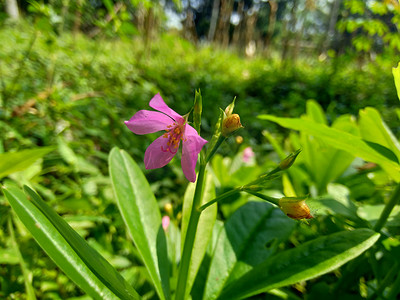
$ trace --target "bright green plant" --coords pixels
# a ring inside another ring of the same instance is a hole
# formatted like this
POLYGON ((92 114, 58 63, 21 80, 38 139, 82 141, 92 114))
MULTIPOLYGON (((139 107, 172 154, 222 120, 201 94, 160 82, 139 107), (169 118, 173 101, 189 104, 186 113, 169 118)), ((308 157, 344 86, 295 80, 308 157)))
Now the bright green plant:
MULTIPOLYGON (((372 230, 364 228, 333 233, 329 235, 315 238, 293 249, 282 249, 282 244, 286 243, 296 223, 270 202, 280 206, 278 199, 261 194, 266 184, 292 165, 299 152, 289 156, 269 172, 216 197, 212 177, 207 166, 220 145, 237 129, 241 128, 238 115, 232 116, 233 103, 225 111, 221 111, 214 135, 207 148, 200 153, 199 169, 195 183, 191 183, 184 198, 182 224, 181 229, 163 224, 158 204, 144 175, 134 160, 123 150, 114 147, 109 156, 109 170, 115 197, 121 215, 157 294, 160 299, 186 299, 190 296, 195 299, 230 299, 247 297, 313 278, 337 268, 356 257, 375 244, 380 235, 372 230), (224 222, 217 220, 216 205, 232 194, 244 192, 268 201, 251 201, 242 206, 224 222), (175 243, 182 246, 177 248, 175 243)), ((80 287, 89 295, 96 299, 135 299, 141 297, 118 272, 29 187, 25 186, 23 191, 16 187, 6 186, 2 191, 21 221, 53 261, 80 287)), ((193 120, 197 133, 189 131, 182 138, 183 144, 200 131, 201 96, 197 94, 193 120)), ((179 136, 165 134, 160 137, 175 141, 179 136)), ((183 123, 174 128, 174 134, 179 134, 183 130, 183 123)), ((189 169, 184 170, 185 174, 191 179, 189 169)), ((132 130, 144 124, 137 125, 133 122, 132 130)), ((197 161, 197 154, 191 157, 197 161)), ((187 147, 185 151, 195 151, 187 147)), ((168 119, 162 117, 163 122, 168 119)))
MULTIPOLYGON (((301 146, 305 149, 318 149, 309 160, 298 161, 306 168, 298 169, 299 165, 292 169, 290 175, 292 182, 309 180, 307 176, 314 178, 319 175, 323 178, 317 192, 309 202, 311 208, 320 213, 320 226, 330 226, 329 218, 334 219, 337 227, 348 226, 355 228, 369 227, 377 231, 385 231, 385 236, 368 251, 366 256, 361 257, 349 264, 342 277, 336 284, 324 286, 324 290, 337 296, 347 296, 352 289, 351 284, 357 285, 357 281, 369 274, 374 274, 372 278, 366 279, 366 286, 369 290, 363 294, 369 299, 381 298, 394 299, 398 292, 397 284, 400 279, 392 273, 397 266, 396 255, 400 241, 397 232, 400 195, 399 178, 400 145, 395 136, 383 120, 378 111, 370 106, 360 110, 358 124, 345 116, 336 120, 330 128, 326 121, 322 122, 324 115, 316 103, 310 101, 307 106, 307 115, 302 118, 281 118, 269 115, 260 115, 261 119, 269 120, 277 123, 284 127, 300 131, 300 138, 292 134, 290 141, 297 146, 301 146), (378 185, 384 185, 388 187, 381 197, 376 197, 373 193, 380 189, 378 185), (371 264, 371 269, 362 268, 361 264, 367 261, 371 264), (364 194, 357 189, 369 187, 364 194), (358 177, 358 182, 353 185, 354 175, 358 177), (356 157, 360 157, 366 161, 352 160, 356 157), (346 186, 336 183, 332 184, 333 180, 348 185, 346 186), (385 253, 384 257, 378 258, 378 253, 385 253), (387 265, 394 266, 387 271, 387 265), (303 173, 307 174, 296 178, 296 176, 303 173), (318 117, 310 118, 311 114, 318 117), (330 153, 336 153, 333 157, 330 153), (325 167, 320 169, 321 164, 325 167)), ((399 66, 393 70, 397 90, 399 91, 399 66)), ((275 147, 280 150, 279 144, 275 143, 275 147)), ((274 141, 268 133, 269 140, 274 141)))

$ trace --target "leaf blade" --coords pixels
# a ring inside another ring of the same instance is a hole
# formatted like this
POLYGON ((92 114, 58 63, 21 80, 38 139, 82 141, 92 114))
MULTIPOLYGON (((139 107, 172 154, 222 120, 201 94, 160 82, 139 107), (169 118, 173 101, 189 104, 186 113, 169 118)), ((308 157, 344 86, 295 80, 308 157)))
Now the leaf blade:
POLYGON ((42 147, 38 148, 23 150, 16 152, 12 152, 4 153, 0 154, 0 179, 12 173, 21 171, 25 169, 34 163, 37 159, 41 158, 48 153, 54 150, 54 147, 42 147))
POLYGON ((52 224, 79 256, 94 274, 115 294, 122 299, 139 299, 140 297, 136 292, 123 278, 98 252, 88 245, 86 241, 75 231, 71 228, 67 222, 63 219, 42 200, 40 196, 27 186, 25 186, 24 189, 26 194, 30 196, 33 203, 52 224))
POLYGON ((278 242, 288 237, 294 227, 295 222, 284 215, 280 210, 265 202, 249 202, 240 208, 229 218, 219 236, 216 248, 212 258, 203 299, 217 299, 226 284, 247 273, 254 267, 272 254, 278 242), (271 246, 266 247, 267 244, 271 246))
POLYGON ((362 158, 368 161, 374 162, 382 166, 385 170, 396 182, 400 182, 400 165, 394 162, 376 151, 372 148, 359 137, 349 133, 340 130, 316 123, 312 121, 295 118, 282 118, 269 115, 258 115, 260 119, 272 121, 286 128, 305 132, 321 139, 333 147, 346 151, 362 158))
POLYGON ((83 290, 88 294, 95 299, 118 299, 118 297, 107 288, 96 275, 92 272, 75 252, 51 223, 40 211, 34 204, 29 201, 22 191, 16 188, 3 188, 3 193, 22 222, 45 252, 63 271, 71 279, 83 290))
POLYGON ((119 209, 132 238, 146 266, 158 294, 161 299, 169 299, 169 264, 167 252, 167 246, 165 234, 161 224, 161 215, 155 198, 145 177, 138 166, 134 161, 125 151, 116 147, 111 150, 109 157, 109 170, 113 188, 119 209))
POLYGON ((233 299, 246 297, 260 293, 268 290, 285 286, 301 281, 311 279, 331 271, 339 267, 362 253, 373 245, 378 239, 380 235, 369 229, 359 229, 349 232, 341 232, 321 237, 306 243, 296 248, 285 251, 268 259, 263 263, 259 265, 251 272, 227 286, 219 299, 233 299))

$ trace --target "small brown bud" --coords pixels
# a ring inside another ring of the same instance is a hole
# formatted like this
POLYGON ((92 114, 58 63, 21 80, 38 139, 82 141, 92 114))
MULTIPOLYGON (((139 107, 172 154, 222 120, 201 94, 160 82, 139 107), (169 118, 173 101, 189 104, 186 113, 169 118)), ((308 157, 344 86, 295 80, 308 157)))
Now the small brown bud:
POLYGON ((231 114, 231 115, 226 117, 223 121, 222 126, 222 132, 221 130, 222 135, 226 137, 230 134, 239 129, 243 127, 240 121, 240 116, 237 114, 231 114))
POLYGON ((288 197, 284 197, 279 200, 279 206, 282 211, 289 217, 296 220, 306 219, 310 219, 314 217, 310 214, 310 209, 306 203, 304 198, 288 197))

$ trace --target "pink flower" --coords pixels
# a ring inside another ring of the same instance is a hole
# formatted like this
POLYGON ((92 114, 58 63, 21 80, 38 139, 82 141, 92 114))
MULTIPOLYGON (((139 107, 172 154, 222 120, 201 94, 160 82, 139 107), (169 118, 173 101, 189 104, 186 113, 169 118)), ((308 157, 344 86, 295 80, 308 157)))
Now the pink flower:
POLYGON ((170 223, 170 219, 169 216, 163 216, 162 219, 162 226, 165 231, 168 229, 170 223))
POLYGON ((207 141, 199 136, 197 132, 194 128, 187 124, 185 119, 167 106, 159 94, 156 94, 149 103, 149 106, 159 111, 140 110, 128 121, 124 122, 130 130, 136 134, 142 135, 164 130, 166 131, 163 135, 156 139, 147 149, 145 153, 144 161, 146 169, 150 169, 161 168, 170 162, 177 152, 181 141, 182 141, 182 154, 181 163, 183 172, 188 181, 195 182, 196 178, 195 169, 199 153, 207 141))
POLYGON ((243 162, 248 163, 250 162, 251 158, 253 158, 255 154, 254 153, 251 147, 246 147, 243 152, 243 158, 242 156, 243 162))

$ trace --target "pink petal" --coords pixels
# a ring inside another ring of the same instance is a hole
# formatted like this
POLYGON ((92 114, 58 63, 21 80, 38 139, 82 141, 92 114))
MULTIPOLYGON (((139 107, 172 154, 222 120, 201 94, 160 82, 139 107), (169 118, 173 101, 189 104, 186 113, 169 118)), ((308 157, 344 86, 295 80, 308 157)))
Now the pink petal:
POLYGON ((182 116, 181 116, 173 110, 167 106, 167 105, 163 100, 159 93, 158 93, 150 100, 149 105, 152 108, 164 113, 172 118, 181 124, 183 124, 184 120, 182 116))
POLYGON ((182 159, 181 160, 182 169, 187 179, 192 182, 195 182, 196 178, 195 168, 197 163, 198 155, 203 147, 207 142, 206 140, 200 137, 195 129, 189 125, 186 125, 185 132, 185 141, 183 141, 182 159))
POLYGON ((168 125, 170 125, 174 122, 171 118, 162 113, 153 111, 143 110, 139 110, 129 121, 125 121, 126 126, 133 132, 136 134, 147 134, 156 132, 162 130, 166 130, 168 125))
POLYGON ((168 229, 170 223, 170 219, 169 216, 163 216, 162 219, 162 226, 165 231, 168 229))
POLYGON ((144 158, 144 161, 146 169, 153 169, 160 168, 164 166, 169 163, 176 153, 172 153, 169 151, 163 151, 162 149, 166 150, 168 147, 167 143, 170 139, 163 136, 158 137, 146 150, 144 158))

